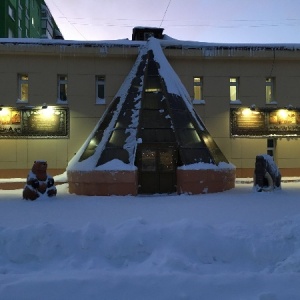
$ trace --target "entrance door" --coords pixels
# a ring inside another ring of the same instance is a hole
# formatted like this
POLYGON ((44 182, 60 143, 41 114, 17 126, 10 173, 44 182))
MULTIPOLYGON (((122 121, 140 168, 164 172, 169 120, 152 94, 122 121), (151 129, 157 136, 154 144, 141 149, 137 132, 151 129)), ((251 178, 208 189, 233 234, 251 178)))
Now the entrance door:
POLYGON ((176 192, 176 165, 177 160, 176 151, 172 148, 161 148, 157 149, 153 148, 151 149, 142 149, 138 152, 139 160, 138 166, 139 172, 139 193, 144 194, 167 193, 172 193, 176 192))

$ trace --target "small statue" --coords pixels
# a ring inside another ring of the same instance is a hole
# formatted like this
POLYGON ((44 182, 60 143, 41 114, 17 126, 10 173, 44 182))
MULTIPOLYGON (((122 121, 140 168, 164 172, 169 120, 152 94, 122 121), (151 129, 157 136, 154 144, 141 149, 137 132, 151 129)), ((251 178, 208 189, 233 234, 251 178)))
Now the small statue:
POLYGON ((270 155, 264 154, 256 156, 255 168, 254 173, 254 190, 258 192, 265 191, 269 191, 281 189, 281 174, 278 168, 273 159, 270 155))
POLYGON ((39 160, 34 162, 33 166, 27 177, 27 181, 23 191, 23 199, 30 200, 36 200, 40 196, 44 194, 50 197, 56 196, 57 190, 55 186, 53 177, 47 174, 47 161, 39 160))

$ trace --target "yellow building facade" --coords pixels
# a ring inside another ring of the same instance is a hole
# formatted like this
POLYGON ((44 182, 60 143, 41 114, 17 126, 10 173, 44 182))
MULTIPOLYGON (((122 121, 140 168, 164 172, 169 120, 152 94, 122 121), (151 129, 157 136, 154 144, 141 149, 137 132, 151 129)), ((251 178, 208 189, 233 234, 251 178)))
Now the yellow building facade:
MULTIPOLYGON (((0 106, 0 177, 25 177, 35 160, 47 160, 50 173, 54 175, 64 172, 69 162, 89 135, 120 88, 138 56, 139 48, 144 45, 145 41, 125 41, 97 42, 22 40, 4 40, 0 41, 0 87, 1 93, 0 106)), ((300 47, 289 45, 222 45, 166 40, 160 40, 161 46, 166 57, 190 95, 191 102, 213 138, 229 161, 236 166, 236 177, 252 177, 256 155, 267 153, 271 153, 284 176, 300 176, 300 168, 298 125, 298 111, 300 91, 300 47), (255 119, 243 119, 242 110, 250 109, 261 117, 260 122, 255 119), (280 108, 288 114, 287 121, 272 121, 280 108), (240 111, 241 117, 236 117, 235 113, 240 111), (276 131, 264 130, 267 126, 276 131), (256 124, 261 127, 262 131, 257 129, 256 124)))

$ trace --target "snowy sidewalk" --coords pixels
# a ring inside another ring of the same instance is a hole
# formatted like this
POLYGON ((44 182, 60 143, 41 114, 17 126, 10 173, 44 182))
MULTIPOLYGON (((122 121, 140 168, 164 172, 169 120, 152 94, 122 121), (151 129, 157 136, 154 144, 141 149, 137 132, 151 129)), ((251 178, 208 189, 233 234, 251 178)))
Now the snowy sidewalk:
POLYGON ((281 299, 298 300, 300 293, 300 213, 299 182, 283 183, 282 191, 255 193, 249 183, 237 184, 236 188, 222 193, 197 195, 109 196, 80 196, 69 194, 67 184, 59 185, 57 198, 42 197, 35 201, 26 201, 21 199, 22 190, 0 191, 0 299, 10 300, 21 299, 62 300, 66 299, 81 300, 111 299, 176 300, 188 299, 213 300, 277 300, 281 299))

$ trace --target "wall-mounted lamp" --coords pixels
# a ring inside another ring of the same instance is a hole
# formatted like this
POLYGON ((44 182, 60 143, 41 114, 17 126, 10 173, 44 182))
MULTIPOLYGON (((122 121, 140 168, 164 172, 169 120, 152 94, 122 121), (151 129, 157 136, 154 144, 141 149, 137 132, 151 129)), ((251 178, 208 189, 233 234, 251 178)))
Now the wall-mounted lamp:
POLYGON ((256 106, 257 105, 253 104, 248 108, 252 111, 255 111, 256 110, 256 106))
POLYGON ((47 109, 48 107, 46 103, 43 103, 42 108, 43 109, 47 109))

